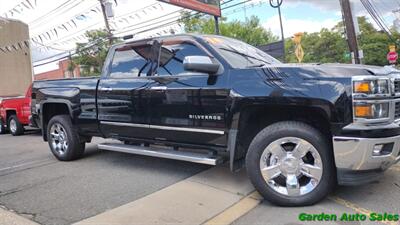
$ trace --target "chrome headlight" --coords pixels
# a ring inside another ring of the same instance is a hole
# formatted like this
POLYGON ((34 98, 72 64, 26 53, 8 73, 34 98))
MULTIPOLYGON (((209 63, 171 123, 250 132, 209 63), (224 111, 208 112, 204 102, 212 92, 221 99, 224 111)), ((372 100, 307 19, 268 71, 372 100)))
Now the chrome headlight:
POLYGON ((369 76, 354 76, 352 80, 353 110, 353 116, 355 121, 365 123, 376 123, 380 122, 385 123, 390 121, 391 117, 393 117, 393 103, 391 99, 392 87, 392 83, 389 77, 369 76))
POLYGON ((389 78, 367 77, 353 77, 353 94, 370 95, 389 95, 390 93, 390 85, 389 78))
POLYGON ((355 102, 353 106, 354 113, 354 117, 357 119, 382 119, 389 118, 390 105, 389 102, 376 103, 360 102, 355 102))

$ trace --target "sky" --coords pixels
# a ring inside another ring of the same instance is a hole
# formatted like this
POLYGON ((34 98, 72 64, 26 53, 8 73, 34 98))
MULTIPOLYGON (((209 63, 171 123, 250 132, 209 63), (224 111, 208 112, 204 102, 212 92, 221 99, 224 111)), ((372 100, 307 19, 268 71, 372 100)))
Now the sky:
MULTIPOLYGON (((324 28, 333 28, 338 22, 342 21, 342 15, 339 0, 284 0, 281 9, 285 37, 291 37, 294 33, 301 32, 317 32, 324 28)), ((247 7, 235 10, 228 10, 227 14, 230 20, 242 20, 252 15, 256 15, 260 18, 261 22, 265 28, 270 30, 276 35, 280 37, 280 25, 279 21, 278 10, 270 7, 269 0, 258 0, 247 3, 247 7)), ((400 8, 400 0, 372 0, 382 15, 389 26, 393 25, 393 21, 396 17, 392 11, 395 9, 400 8)), ((359 0, 351 0, 354 6, 355 14, 358 16, 369 16, 359 0)))
MULTIPOLYGON (((85 30, 105 27, 99 6, 98 0, 0 0, 0 16, 4 17, 6 12, 8 17, 21 20, 29 25, 31 38, 35 39, 32 52, 34 62, 38 63, 42 59, 55 55, 59 57, 58 53, 74 48, 76 42, 85 42, 84 34, 85 30), (9 11, 18 5, 21 7, 11 15, 9 11), (33 5, 33 9, 28 5, 28 1, 33 5)), ((113 28, 119 36, 136 33, 135 38, 140 38, 168 34, 172 32, 181 33, 184 29, 176 23, 171 23, 179 17, 180 8, 153 0, 117 0, 118 6, 113 3, 115 17, 111 21, 113 28), (167 26, 163 26, 151 31, 146 31, 147 29, 171 21, 167 26)), ((281 9, 282 13, 285 37, 289 37, 298 32, 316 32, 324 28, 331 28, 342 20, 339 0, 284 0, 281 9)), ((269 0, 252 0, 248 2, 222 11, 222 15, 230 21, 235 20, 243 21, 253 15, 258 16, 264 27, 280 38, 280 29, 278 11, 269 5, 269 0)), ((391 26, 396 16, 392 11, 400 7, 400 0, 371 0, 383 16, 387 25, 391 26)), ((354 5, 355 15, 360 16, 368 15, 359 0, 351 0, 354 5)), ((234 0, 222 6, 222 8, 242 2, 247 0, 234 0)))

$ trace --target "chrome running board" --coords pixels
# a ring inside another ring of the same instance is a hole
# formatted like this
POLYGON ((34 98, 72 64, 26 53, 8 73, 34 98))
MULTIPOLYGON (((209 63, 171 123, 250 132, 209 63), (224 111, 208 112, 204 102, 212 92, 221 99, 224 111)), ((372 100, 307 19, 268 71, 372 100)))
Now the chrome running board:
POLYGON ((104 150, 120 152, 140 155, 156 157, 185 161, 196 163, 211 165, 218 165, 223 163, 223 158, 216 156, 211 156, 207 154, 203 154, 199 153, 189 152, 164 149, 160 149, 149 147, 138 146, 121 144, 117 143, 107 143, 103 144, 99 144, 98 147, 99 149, 104 150))

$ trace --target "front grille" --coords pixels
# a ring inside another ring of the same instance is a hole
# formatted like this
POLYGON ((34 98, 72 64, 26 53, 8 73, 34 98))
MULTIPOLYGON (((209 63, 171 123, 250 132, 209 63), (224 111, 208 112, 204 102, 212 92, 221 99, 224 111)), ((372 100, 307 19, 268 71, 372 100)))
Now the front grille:
POLYGON ((400 80, 395 80, 394 83, 394 91, 396 94, 400 94, 400 80))
POLYGON ((395 117, 396 121, 398 119, 400 119, 400 102, 396 102, 395 105, 395 117))

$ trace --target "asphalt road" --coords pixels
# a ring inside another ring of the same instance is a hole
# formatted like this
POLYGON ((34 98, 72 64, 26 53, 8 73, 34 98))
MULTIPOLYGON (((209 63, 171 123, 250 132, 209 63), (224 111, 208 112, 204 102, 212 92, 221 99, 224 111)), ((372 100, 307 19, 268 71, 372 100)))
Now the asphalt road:
POLYGON ((249 212, 234 222, 233 225, 246 225, 250 224, 255 225, 289 225, 312 224, 347 224, 345 225, 375 224, 400 225, 400 222, 387 221, 383 222, 373 222, 369 221, 368 216, 366 221, 351 221, 349 222, 339 221, 339 219, 344 213, 351 214, 364 214, 377 213, 400 214, 400 163, 387 170, 378 182, 360 186, 346 187, 337 187, 335 191, 325 200, 313 206, 305 207, 301 207, 283 208, 274 206, 265 201, 249 212), (324 213, 337 215, 338 219, 337 221, 320 222, 316 221, 312 222, 308 222, 300 221, 298 217, 301 213, 314 214, 324 213))
MULTIPOLYGON (((95 144, 105 141, 101 139, 95 139, 93 144, 88 145, 83 159, 72 162, 59 162, 52 156, 46 143, 42 141, 40 134, 36 133, 32 133, 19 137, 13 137, 9 135, 0 135, 0 205, 19 214, 44 225, 57 224, 70 224, 99 214, 127 203, 132 202, 196 174, 211 167, 191 163, 97 150, 95 144)), ((384 174, 379 182, 355 187, 339 187, 327 199, 313 206, 285 208, 274 206, 267 202, 263 202, 249 211, 245 211, 239 219, 232 219, 234 225, 245 225, 250 224, 259 225, 287 225, 310 224, 310 222, 299 221, 298 217, 300 213, 326 213, 340 215, 344 213, 400 213, 400 164, 393 167, 384 174)), ((335 221, 337 222, 311 222, 311 224, 379 224, 396 225, 400 223, 348 222, 335 221)), ((207 178, 207 181, 223 180, 223 176, 218 174, 207 178), (221 176, 221 179, 214 177, 221 176)), ((227 209, 228 216, 222 218, 235 217, 238 211, 231 215, 227 209)), ((247 182, 236 184, 239 188, 247 182)))
MULTIPOLYGON (((0 135, 0 205, 18 213, 41 224, 70 224, 138 199, 209 168, 205 166, 191 163, 104 151, 98 151, 95 144, 88 145, 83 159, 72 162, 59 162, 52 156, 46 143, 42 141, 40 134, 34 132, 17 138, 7 135, 0 135)), ((103 139, 95 139, 93 143, 101 143, 103 139)))

